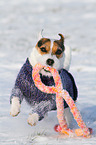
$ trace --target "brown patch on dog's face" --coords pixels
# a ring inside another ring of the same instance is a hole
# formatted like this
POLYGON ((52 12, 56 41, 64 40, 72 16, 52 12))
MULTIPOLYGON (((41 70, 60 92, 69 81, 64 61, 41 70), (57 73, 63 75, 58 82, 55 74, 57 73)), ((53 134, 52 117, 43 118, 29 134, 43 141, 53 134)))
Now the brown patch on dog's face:
POLYGON ((48 54, 50 50, 51 43, 50 39, 46 38, 42 38, 41 41, 40 39, 36 45, 36 47, 38 51, 41 55, 48 54))
POLYGON ((55 42, 57 41, 54 41, 52 49, 52 53, 54 56, 55 54, 57 58, 61 58, 63 55, 64 49, 63 49, 58 45, 59 44, 55 42))
POLYGON ((61 58, 63 55, 64 49, 65 51, 64 42, 64 36, 61 34, 58 35, 62 38, 60 40, 56 40, 54 41, 52 51, 53 55, 56 55, 58 57, 56 58, 61 58))

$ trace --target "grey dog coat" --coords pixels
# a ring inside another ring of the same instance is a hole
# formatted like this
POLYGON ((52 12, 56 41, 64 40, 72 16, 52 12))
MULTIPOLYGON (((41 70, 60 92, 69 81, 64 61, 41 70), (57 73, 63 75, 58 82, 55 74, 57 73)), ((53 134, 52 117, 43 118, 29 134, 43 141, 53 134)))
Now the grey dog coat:
MULTIPOLYGON (((32 113, 37 113, 39 116, 39 120, 43 119, 45 115, 48 111, 55 110, 56 110, 56 95, 54 94, 49 94, 42 92, 35 86, 32 76, 32 70, 33 70, 32 66, 27 58, 26 62, 25 62, 20 71, 16 79, 14 87, 12 90, 11 96, 10 99, 10 104, 13 97, 18 97, 21 104, 23 97, 32 107, 32 113)), ((66 89, 69 93, 73 100, 76 101, 77 97, 77 87, 76 87, 74 79, 70 73, 64 69, 61 69, 58 71, 61 78, 62 83, 63 85, 63 89, 66 89)), ((53 77, 43 76, 40 73, 41 80, 45 85, 50 86, 55 85, 54 82, 53 77)), ((67 108, 68 106, 66 102, 64 100, 64 108, 67 108)))

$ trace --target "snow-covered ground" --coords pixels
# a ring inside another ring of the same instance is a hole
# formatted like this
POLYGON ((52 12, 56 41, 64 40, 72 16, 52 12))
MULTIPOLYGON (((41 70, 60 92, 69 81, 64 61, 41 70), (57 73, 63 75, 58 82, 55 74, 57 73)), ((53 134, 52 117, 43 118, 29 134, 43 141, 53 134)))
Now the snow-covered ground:
POLYGON ((72 145, 76 144, 81 145, 96 145, 96 0, 0 0, 0 145, 64 145, 72 145), (90 139, 78 138, 68 138, 58 134, 53 129, 54 125, 58 123, 56 116, 56 112, 52 112, 48 114, 45 119, 41 121, 34 127, 29 126, 27 123, 27 118, 30 111, 30 107, 24 101, 21 108, 21 113, 16 117, 11 117, 9 113, 10 111, 10 102, 9 104, 10 93, 15 81, 17 73, 24 62, 29 55, 33 46, 34 46, 37 41, 39 31, 43 28, 44 30, 44 36, 54 38, 59 38, 57 34, 62 33, 66 37, 65 41, 67 45, 71 46, 72 50, 72 60, 70 70, 74 77, 78 86, 79 94, 77 105, 82 115, 84 120, 88 126, 93 128, 93 134, 90 139))

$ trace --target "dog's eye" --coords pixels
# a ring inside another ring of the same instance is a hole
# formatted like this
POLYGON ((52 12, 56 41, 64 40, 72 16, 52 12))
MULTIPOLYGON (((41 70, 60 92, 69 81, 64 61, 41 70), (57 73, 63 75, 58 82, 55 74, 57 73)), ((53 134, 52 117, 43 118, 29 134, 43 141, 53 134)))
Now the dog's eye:
POLYGON ((59 48, 56 52, 57 55, 60 55, 62 52, 59 48))
POLYGON ((47 52, 45 47, 42 47, 40 48, 42 52, 47 52))

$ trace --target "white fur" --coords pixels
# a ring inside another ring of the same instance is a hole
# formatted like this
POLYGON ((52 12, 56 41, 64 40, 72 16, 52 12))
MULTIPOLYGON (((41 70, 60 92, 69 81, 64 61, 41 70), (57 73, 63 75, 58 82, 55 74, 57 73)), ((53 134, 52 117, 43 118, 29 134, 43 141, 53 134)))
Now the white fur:
POLYGON ((71 48, 70 47, 65 45, 65 49, 64 54, 65 54, 64 65, 64 69, 69 70, 70 65, 71 61, 71 48))
POLYGON ((28 124, 32 126, 35 125, 37 124, 35 123, 37 123, 39 119, 39 115, 36 113, 32 114, 29 114, 28 121, 27 119, 28 124))
POLYGON ((10 108, 10 113, 13 117, 18 115, 19 114, 21 105, 20 106, 19 98, 17 97, 13 97, 12 99, 11 110, 10 108))
POLYGON ((52 53, 53 42, 56 40, 52 39, 51 39, 51 51, 52 53))

